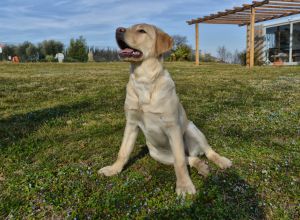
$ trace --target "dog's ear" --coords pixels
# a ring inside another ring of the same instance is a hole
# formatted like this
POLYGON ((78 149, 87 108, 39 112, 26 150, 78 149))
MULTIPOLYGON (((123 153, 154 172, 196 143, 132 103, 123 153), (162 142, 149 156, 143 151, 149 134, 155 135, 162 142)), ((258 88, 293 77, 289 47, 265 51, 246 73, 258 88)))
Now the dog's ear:
POLYGON ((155 50, 156 48, 156 53, 158 56, 163 54, 164 53, 168 51, 172 48, 173 44, 173 40, 169 35, 158 29, 156 29, 156 43, 155 50))

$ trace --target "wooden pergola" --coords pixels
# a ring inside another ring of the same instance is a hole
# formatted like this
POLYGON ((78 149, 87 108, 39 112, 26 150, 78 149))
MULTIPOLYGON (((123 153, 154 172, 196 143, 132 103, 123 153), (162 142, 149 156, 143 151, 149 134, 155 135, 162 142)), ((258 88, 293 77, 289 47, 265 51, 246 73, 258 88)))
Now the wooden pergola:
POLYGON ((255 23, 261 22, 293 15, 300 13, 300 0, 266 0, 262 1, 253 1, 252 4, 245 4, 241 7, 234 7, 233 9, 227 10, 199 18, 188 21, 186 22, 190 25, 195 24, 195 36, 196 40, 195 42, 196 46, 195 50, 196 60, 196 65, 199 65, 199 23, 214 24, 229 24, 242 26, 246 25, 247 29, 247 60, 249 60, 246 65, 250 68, 254 66, 254 39, 255 23))

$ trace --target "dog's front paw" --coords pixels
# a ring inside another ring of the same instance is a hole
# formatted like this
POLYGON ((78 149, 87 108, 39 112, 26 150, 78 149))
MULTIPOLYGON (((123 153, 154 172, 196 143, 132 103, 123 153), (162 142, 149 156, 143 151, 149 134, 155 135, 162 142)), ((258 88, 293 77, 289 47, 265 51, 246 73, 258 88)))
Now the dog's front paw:
POLYGON ((98 174, 104 174, 106 176, 112 176, 117 174, 121 172, 121 170, 117 169, 115 168, 117 167, 111 166, 107 166, 102 168, 98 171, 98 174))
POLYGON ((226 169, 232 166, 232 161, 228 159, 225 157, 220 156, 222 157, 218 158, 217 163, 218 166, 222 169, 226 169))
POLYGON ((210 171, 209 172, 209 167, 205 162, 201 160, 197 160, 193 165, 197 170, 199 174, 204 175, 202 176, 207 177, 210 171))
POLYGON ((195 194, 196 192, 195 186, 194 186, 192 182, 191 182, 187 184, 177 184, 176 188, 176 192, 178 196, 183 196, 183 197, 187 194, 195 194))
POLYGON ((207 164, 203 163, 202 163, 198 170, 198 173, 205 177, 207 177, 209 173, 210 172, 209 167, 207 164))

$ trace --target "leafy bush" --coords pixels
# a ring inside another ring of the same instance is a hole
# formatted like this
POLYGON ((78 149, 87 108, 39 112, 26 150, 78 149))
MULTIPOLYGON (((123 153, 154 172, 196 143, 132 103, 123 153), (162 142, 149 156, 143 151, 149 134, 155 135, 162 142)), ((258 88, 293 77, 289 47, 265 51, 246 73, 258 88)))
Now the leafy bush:
POLYGON ((38 44, 38 48, 40 59, 44 59, 47 55, 52 55, 53 57, 58 53, 62 53, 64 49, 64 45, 60 41, 50 40, 46 40, 38 44))
POLYGON ((15 55, 16 55, 17 47, 18 46, 12 45, 5 45, 4 49, 3 47, 3 51, 2 55, 4 60, 8 60, 8 57, 11 56, 11 57, 15 55))
POLYGON ((179 45, 174 52, 171 53, 171 60, 174 61, 186 61, 191 60, 191 57, 192 51, 191 47, 185 44, 181 44, 183 45, 179 45))
POLYGON ((48 62, 54 62, 55 60, 53 55, 46 55, 45 60, 48 62))

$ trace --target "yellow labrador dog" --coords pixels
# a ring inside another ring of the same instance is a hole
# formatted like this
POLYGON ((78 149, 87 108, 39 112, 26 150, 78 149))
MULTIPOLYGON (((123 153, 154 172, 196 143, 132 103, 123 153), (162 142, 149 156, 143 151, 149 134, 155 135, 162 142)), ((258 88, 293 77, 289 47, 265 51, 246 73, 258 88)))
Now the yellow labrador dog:
POLYGON ((208 166, 197 157, 205 153, 206 157, 223 169, 230 167, 232 164, 230 160, 217 154, 208 144, 204 135, 192 122, 188 120, 184 109, 180 102, 175 89, 175 85, 168 71, 163 67, 162 60, 162 54, 172 49, 172 38, 161 30, 154 26, 146 24, 138 24, 128 28, 119 27, 116 31, 116 40, 121 50, 119 54, 123 60, 131 62, 131 71, 127 88, 125 107, 126 117, 127 121, 122 143, 115 163, 99 170, 98 173, 110 176, 120 173, 128 160, 134 146, 139 129, 143 131, 150 154, 154 159, 164 164, 174 165, 177 180, 176 183, 176 191, 178 195, 194 194, 196 191, 188 172, 187 165, 196 168, 199 173, 205 176, 209 173, 208 166))

